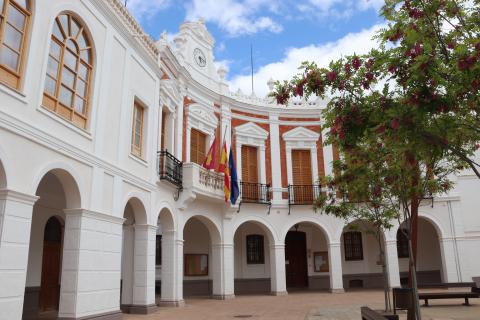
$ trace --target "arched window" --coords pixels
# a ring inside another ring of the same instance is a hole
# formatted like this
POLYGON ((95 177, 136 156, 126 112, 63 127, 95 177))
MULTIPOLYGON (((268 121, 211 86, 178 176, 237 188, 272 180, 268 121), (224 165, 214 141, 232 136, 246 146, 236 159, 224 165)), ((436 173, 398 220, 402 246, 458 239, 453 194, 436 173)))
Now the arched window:
POLYGON ((23 73, 26 42, 29 26, 29 22, 31 14, 31 4, 29 0, 0 0, 0 81, 17 90, 20 86, 23 73))
POLYGON ((82 128, 86 128, 88 117, 88 112, 93 62, 93 56, 91 42, 82 23, 68 12, 60 15, 56 18, 54 23, 48 60, 48 64, 44 90, 43 105, 47 108, 82 128))

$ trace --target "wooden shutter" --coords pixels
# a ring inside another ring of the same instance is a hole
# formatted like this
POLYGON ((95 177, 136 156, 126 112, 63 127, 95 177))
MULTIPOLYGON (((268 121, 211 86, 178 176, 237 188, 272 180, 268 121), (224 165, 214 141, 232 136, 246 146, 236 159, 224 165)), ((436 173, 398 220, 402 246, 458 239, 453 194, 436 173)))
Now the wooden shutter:
POLYGON ((205 159, 206 153, 206 135, 199 131, 195 129, 191 129, 190 144, 190 161, 201 165, 205 159))
POLYGON ((242 181, 252 183, 258 183, 258 167, 257 148, 250 146, 242 146, 242 181))
POLYGON ((292 163, 293 185, 307 185, 309 186, 313 184, 312 181, 311 158, 310 150, 292 150, 292 163))

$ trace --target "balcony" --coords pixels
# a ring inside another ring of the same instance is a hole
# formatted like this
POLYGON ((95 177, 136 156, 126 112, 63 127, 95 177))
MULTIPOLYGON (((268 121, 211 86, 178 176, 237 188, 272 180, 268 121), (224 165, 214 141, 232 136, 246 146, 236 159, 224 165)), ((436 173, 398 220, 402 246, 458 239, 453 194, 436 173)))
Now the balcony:
POLYGON ((239 212, 242 204, 244 203, 265 204, 269 205, 269 211, 270 213, 271 200, 271 196, 270 185, 266 184, 245 182, 241 181, 239 185, 240 197, 239 208, 237 212, 239 212))
POLYGON ((183 186, 184 190, 188 191, 190 197, 202 196, 211 199, 224 200, 224 178, 222 174, 207 170, 201 166, 195 163, 183 163, 183 186))
POLYGON ((313 205, 314 201, 320 196, 321 190, 321 185, 288 185, 288 194, 289 214, 290 212, 290 206, 295 205, 313 205))
POLYGON ((183 187, 183 165, 181 161, 176 158, 170 153, 166 150, 162 151, 159 151, 158 154, 159 176, 160 180, 164 180, 169 182, 176 186, 180 191, 183 187))

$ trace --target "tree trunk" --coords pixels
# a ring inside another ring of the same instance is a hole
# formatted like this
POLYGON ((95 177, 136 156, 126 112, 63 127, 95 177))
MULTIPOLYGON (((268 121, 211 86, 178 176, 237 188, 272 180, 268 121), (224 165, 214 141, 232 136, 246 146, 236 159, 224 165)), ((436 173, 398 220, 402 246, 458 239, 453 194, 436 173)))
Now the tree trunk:
POLYGON ((416 274, 417 251, 418 235, 418 211, 420 202, 417 197, 412 197, 410 209, 410 219, 409 242, 409 287, 413 288, 413 310, 408 310, 407 319, 410 320, 421 320, 421 316, 419 303, 418 296, 418 286, 416 274))

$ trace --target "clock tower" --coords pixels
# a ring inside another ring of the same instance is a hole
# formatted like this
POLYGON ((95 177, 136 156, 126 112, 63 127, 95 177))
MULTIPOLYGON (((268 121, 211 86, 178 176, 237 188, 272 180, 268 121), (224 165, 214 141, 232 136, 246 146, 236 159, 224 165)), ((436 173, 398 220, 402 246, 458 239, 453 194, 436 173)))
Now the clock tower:
POLYGON ((212 36, 208 31, 202 18, 200 20, 192 22, 188 21, 184 23, 180 26, 180 31, 174 39, 174 41, 176 48, 176 53, 181 63, 187 68, 194 79, 206 85, 212 89, 218 89, 219 84, 222 82, 217 72, 214 62, 213 47, 214 49, 214 40, 212 36))

